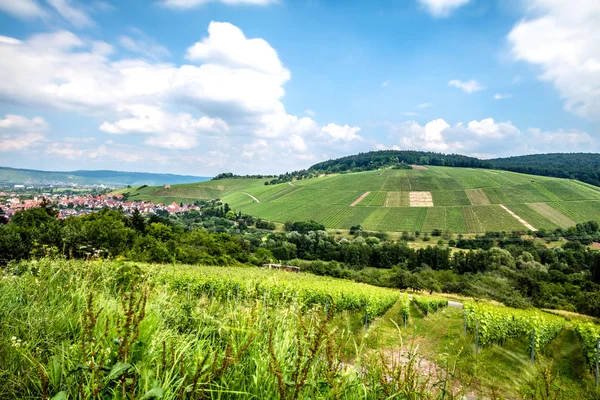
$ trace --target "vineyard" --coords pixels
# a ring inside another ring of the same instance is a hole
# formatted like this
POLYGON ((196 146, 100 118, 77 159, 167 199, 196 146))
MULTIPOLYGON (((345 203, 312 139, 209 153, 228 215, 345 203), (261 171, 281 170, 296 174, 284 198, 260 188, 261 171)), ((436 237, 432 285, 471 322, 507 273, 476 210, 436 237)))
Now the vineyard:
POLYGON ((266 179, 223 179, 195 184, 173 185, 168 189, 157 187, 122 189, 119 193, 128 193, 133 200, 149 200, 167 203, 219 198, 237 211, 279 223, 312 219, 332 229, 346 229, 361 224, 365 230, 397 232, 430 232, 435 229, 450 231, 454 233, 480 233, 490 231, 526 231, 530 229, 500 206, 505 206, 536 229, 566 228, 591 219, 600 222, 600 191, 576 181, 500 171, 430 166, 426 169, 398 170, 391 169, 323 176, 275 185, 265 185, 266 179), (410 204, 411 194, 431 195, 434 207, 425 207, 419 203, 410 204), (372 192, 353 207, 349 206, 366 192, 372 192), (258 198, 256 203, 248 194, 258 198))
POLYGON ((534 352, 543 351, 552 340, 556 338, 565 327, 566 322, 563 318, 538 311, 528 310, 518 310, 494 306, 476 305, 472 303, 466 303, 464 309, 466 328, 473 333, 477 334, 479 343, 483 346, 494 343, 503 344, 511 339, 532 338, 535 345, 534 352))
POLYGON ((153 265, 108 261, 41 260, 16 263, 3 272, 0 282, 0 380, 0 397, 61 399, 86 398, 204 399, 209 398, 325 398, 356 399, 357 390, 364 399, 397 398, 426 399, 460 398, 467 393, 472 398, 488 398, 492 390, 506 398, 544 398, 525 396, 529 387, 552 363, 566 360, 554 357, 553 343, 566 344, 561 332, 577 330, 576 353, 586 352, 587 360, 581 376, 561 377, 548 398, 593 398, 595 347, 600 334, 597 324, 574 322, 569 324, 561 317, 536 311, 467 303, 464 309, 449 307, 447 299, 421 294, 413 295, 343 280, 253 267, 219 267, 176 265, 153 265), (545 354, 530 365, 522 342, 529 343, 534 330, 536 354, 545 354), (435 371, 420 368, 421 363, 437 365, 435 371), (509 351, 499 353, 494 344, 506 345, 509 351), (477 354, 473 338, 476 332, 481 348, 477 354), (389 355, 397 353, 402 358, 390 361, 389 355), (467 325, 470 335, 463 334, 463 320, 467 325), (519 347, 510 347, 513 340, 519 341, 519 347), (457 371, 465 381, 456 380, 457 371))

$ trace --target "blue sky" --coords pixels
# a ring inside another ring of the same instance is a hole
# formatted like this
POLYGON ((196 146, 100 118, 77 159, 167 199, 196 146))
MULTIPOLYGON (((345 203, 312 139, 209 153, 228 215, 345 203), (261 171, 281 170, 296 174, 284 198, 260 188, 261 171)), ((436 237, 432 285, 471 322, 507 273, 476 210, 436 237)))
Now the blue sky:
POLYGON ((549 152, 597 152, 600 122, 600 2, 593 0, 398 0, 394 1, 258 0, 139 0, 117 1, 52 0, 0 0, 0 165, 50 170, 105 169, 211 175, 225 171, 240 173, 275 173, 304 168, 325 159, 376 149, 418 149, 490 157, 549 152))

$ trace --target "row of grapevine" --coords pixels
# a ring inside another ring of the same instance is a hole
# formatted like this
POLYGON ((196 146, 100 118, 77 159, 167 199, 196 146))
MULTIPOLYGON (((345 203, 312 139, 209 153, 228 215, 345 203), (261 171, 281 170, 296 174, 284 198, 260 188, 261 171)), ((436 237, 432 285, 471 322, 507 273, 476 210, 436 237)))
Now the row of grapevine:
POLYGON ((467 329, 473 332, 478 332, 479 343, 484 346, 491 343, 503 344, 507 339, 520 338, 533 338, 536 353, 546 347, 553 339, 557 337, 566 324, 563 318, 534 310, 523 310, 470 303, 465 303, 464 308, 467 329))
POLYGON ((173 272, 165 271, 161 273, 160 280, 178 292, 187 293, 191 296, 196 296, 206 295, 222 299, 258 299, 272 305, 281 304, 293 304, 306 309, 319 305, 324 307, 335 305, 336 310, 365 310, 369 320, 386 312, 399 298, 398 292, 388 289, 384 289, 333 278, 318 277, 306 274, 299 274, 255 268, 233 267, 197 267, 197 268, 173 272))
POLYGON ((590 322, 579 322, 574 325, 575 330, 576 330, 580 338, 582 344, 582 348, 583 352, 586 357, 587 361, 592 365, 595 363, 596 359, 597 343, 600 338, 600 327, 590 322))
POLYGON ((448 306, 448 300, 439 298, 429 297, 425 298, 425 297, 414 296, 412 301, 416 304, 419 309, 421 309, 427 316, 431 312, 437 312, 441 308, 448 306))

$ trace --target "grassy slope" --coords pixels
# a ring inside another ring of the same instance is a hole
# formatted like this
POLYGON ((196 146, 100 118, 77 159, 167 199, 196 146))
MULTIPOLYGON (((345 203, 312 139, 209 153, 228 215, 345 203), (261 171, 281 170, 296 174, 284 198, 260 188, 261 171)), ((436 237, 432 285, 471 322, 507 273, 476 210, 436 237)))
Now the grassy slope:
POLYGON ((328 176, 265 187, 262 179, 230 179, 183 185, 174 185, 169 189, 149 187, 140 190, 124 189, 119 192, 132 192, 132 199, 144 199, 167 203, 219 198, 237 210, 277 222, 313 219, 332 229, 347 229, 360 223, 366 230, 395 232, 410 231, 429 232, 434 229, 450 230, 455 233, 479 233, 487 231, 500 231, 527 230, 524 226, 500 206, 505 206, 537 229, 552 229, 590 220, 600 221, 600 190, 592 186, 569 180, 521 174, 504 171, 429 166, 429 170, 383 170, 328 176), (431 191, 434 207, 409 207, 409 191, 431 191), (367 191, 372 192, 354 207, 349 206, 367 191), (248 194, 255 196, 261 203, 256 203, 248 194))
MULTIPOLYGON (((275 350, 283 357, 295 345, 297 329, 293 306, 285 302, 264 304, 261 299, 239 300, 233 296, 208 298, 195 292, 197 286, 184 283, 212 276, 227 276, 217 267, 136 264, 148 281, 146 315, 140 331, 140 340, 147 346, 139 349, 136 363, 139 376, 139 396, 157 385, 165 390, 165 398, 176 399, 181 382, 185 388, 190 381, 179 381, 184 374, 194 375, 199 358, 211 352, 224 353, 224 343, 233 342, 238 349, 251 334, 254 339, 246 356, 237 360, 222 381, 214 381, 215 385, 225 382, 217 391, 231 389, 254 394, 255 398, 275 398, 276 382, 269 370, 268 331, 275 332, 275 350), (167 367, 164 353, 168 349, 174 356, 167 367), (184 281, 177 291, 173 277, 184 281)), ((35 365, 40 365, 50 372, 50 396, 64 389, 73 394, 78 383, 78 374, 88 377, 84 372, 75 370, 80 358, 81 324, 90 292, 96 305, 98 322, 93 332, 103 350, 108 345, 113 362, 116 354, 115 342, 110 338, 118 336, 115 316, 120 314, 119 282, 126 282, 130 264, 107 262, 54 261, 42 260, 21 265, 19 276, 6 276, 0 282, 1 314, 5 323, 0 326, 0 376, 6 384, 0 387, 1 398, 40 398, 40 384, 35 365)), ((553 386, 561 386, 564 396, 530 397, 524 398, 549 398, 582 399, 594 382, 582 357, 577 337, 568 329, 552 343, 534 367, 530 367, 527 343, 517 341, 501 346, 484 347, 474 356, 472 335, 464 336, 461 309, 447 308, 426 317, 413 305, 407 328, 400 328, 400 311, 398 302, 382 316, 373 320, 367 332, 363 327, 364 311, 338 313, 332 323, 337 328, 335 337, 343 346, 341 354, 345 371, 342 378, 359 385, 342 398, 353 398, 362 383, 349 372, 356 366, 360 371, 368 354, 390 356, 395 352, 416 348, 419 355, 421 372, 437 374, 443 366, 456 364, 454 389, 463 388, 470 398, 520 398, 538 382, 546 366, 552 370, 553 386)), ((346 281, 301 274, 288 274, 277 271, 256 270, 259 276, 271 275, 273 293, 277 293, 275 281, 322 281, 324 288, 330 282, 346 283, 346 281)), ((352 283, 344 291, 369 290, 385 292, 390 290, 352 283)), ((247 275, 249 268, 226 268, 230 275, 247 275)), ((293 356, 284 361, 289 373, 293 373, 293 356)), ((315 313, 322 314, 318 306, 315 313)), ((377 366, 371 362, 369 369, 377 366)))

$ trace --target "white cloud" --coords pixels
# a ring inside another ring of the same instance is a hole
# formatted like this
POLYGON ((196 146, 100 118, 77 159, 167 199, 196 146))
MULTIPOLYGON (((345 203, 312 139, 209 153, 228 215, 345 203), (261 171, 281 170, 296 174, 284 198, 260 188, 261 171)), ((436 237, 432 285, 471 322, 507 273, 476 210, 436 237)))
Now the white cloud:
POLYGON ((35 133, 25 133, 27 134, 13 135, 0 135, 0 152, 16 151, 20 151, 25 150, 45 140, 45 136, 43 134, 35 133))
MULTIPOLYGON (((340 155, 358 151, 362 138, 358 133, 361 127, 331 124, 322 127, 311 118, 312 109, 304 117, 288 114, 282 101, 285 92, 283 86, 290 78, 290 73, 279 58, 276 51, 265 40, 248 38, 234 25, 223 23, 212 23, 207 37, 192 45, 187 53, 192 62, 181 65, 116 53, 110 44, 96 41, 65 31, 34 35, 21 41, 11 38, 0 38, 0 100, 26 107, 43 107, 100 119, 100 131, 113 135, 113 140, 100 146, 87 142, 62 141, 59 145, 48 145, 48 155, 74 157, 81 154, 97 168, 107 168, 107 163, 121 159, 145 164, 148 170, 154 169, 153 159, 159 159, 175 171, 191 172, 185 168, 199 168, 197 162, 217 153, 220 161, 209 164, 246 173, 257 171, 265 173, 303 168, 325 154, 340 155), (253 148, 247 147, 262 140, 269 145, 253 148), (258 157, 267 162, 258 164, 247 157, 258 157), (127 156, 127 152, 144 155, 139 157, 127 156), (123 139, 121 135, 145 135, 123 139), (124 142, 131 143, 131 147, 125 147, 124 142)), ((139 35, 134 31, 132 38, 136 39, 139 35)))
POLYGON ((398 150, 396 151, 402 150, 400 146, 395 145, 391 146, 387 146, 383 144, 378 144, 380 143, 376 144, 375 144, 374 148, 377 150, 398 150))
POLYGON ((428 108, 432 106, 432 104, 428 103, 422 103, 417 105, 417 108, 421 109, 428 108))
POLYGON ((44 10, 35 0, 0 0, 0 10, 21 19, 30 19, 42 17, 46 16, 46 12, 44 10))
POLYGON ((587 133, 577 130, 569 130, 543 131, 536 128, 532 128, 528 130, 531 137, 529 148, 531 153, 557 152, 556 144, 560 142, 560 152, 593 152, 598 151, 598 141, 587 133))
POLYGON ((512 95, 507 93, 503 94, 497 93, 493 96, 493 99, 498 100, 508 99, 512 98, 512 95))
POLYGON ((135 38, 130 36, 124 35, 119 38, 119 42, 122 47, 132 52, 137 53, 152 60, 160 60, 170 55, 168 49, 146 35, 142 31, 135 29, 135 38))
POLYGON ((360 127, 350 127, 349 125, 345 125, 341 126, 333 123, 331 123, 321 128, 321 133, 335 140, 345 141, 360 140, 364 140, 361 136, 357 134, 361 129, 360 127))
POLYGON ((465 125, 461 123, 452 126, 442 118, 430 121, 424 125, 411 121, 398 124, 387 123, 390 134, 389 138, 399 145, 376 144, 375 147, 379 149, 393 148, 398 146, 404 149, 423 150, 450 153, 458 153, 477 157, 490 158, 556 151, 556 143, 560 143, 562 152, 581 152, 598 151, 598 141, 586 132, 571 130, 542 131, 536 128, 531 128, 524 131, 520 130, 509 121, 495 122, 491 117, 479 121, 474 120, 465 125))
POLYGON ((381 83, 381 87, 387 87, 389 85, 390 81, 388 80, 385 81, 381 83))
POLYGON ((437 18, 442 17, 446 17, 450 15, 454 10, 468 4, 470 0, 418 0, 427 10, 431 15, 437 18))
POLYGON ((227 5, 238 5, 242 4, 253 5, 268 5, 276 2, 279 0, 162 0, 158 3, 170 8, 177 9, 187 9, 192 8, 213 2, 220 2, 227 5))
POLYGON ((0 129, 5 129, 13 131, 43 131, 47 129, 48 125, 45 120, 41 117, 36 117, 29 119, 25 117, 18 115, 11 114, 7 114, 4 118, 0 119, 0 129))
POLYGON ((512 55, 516 59, 536 65, 541 69, 540 79, 551 82, 565 102, 565 109, 574 114, 590 119, 600 120, 600 45, 600 2, 595 0, 582 0, 574 2, 551 0, 532 0, 529 4, 528 16, 515 25, 507 37, 512 49, 512 55))
POLYGON ((519 134, 519 131, 510 121, 495 123, 493 118, 489 118, 479 121, 474 120, 468 123, 468 130, 477 136, 482 138, 503 139, 509 136, 515 136, 519 134))
POLYGON ((287 81, 290 76, 289 72, 282 64, 275 50, 264 40, 259 38, 247 39, 239 28, 229 23, 217 22, 211 22, 208 29, 210 35, 187 50, 186 58, 191 61, 211 62, 241 68, 248 68, 263 73, 280 76, 283 81, 287 81))
POLYGON ((316 116, 316 112, 314 112, 314 111, 310 109, 306 109, 305 112, 308 115, 312 117, 316 116))
POLYGON ((69 22, 74 26, 78 28, 82 28, 92 26, 94 25, 94 21, 88 16, 86 12, 79 7, 73 4, 74 2, 70 0, 46 0, 63 18, 69 22))
POLYGON ((43 133, 50 127, 42 117, 36 117, 29 119, 20 115, 8 114, 5 117, 0 119, 0 152, 17 151, 21 151, 37 145, 47 139, 43 133))
POLYGON ((406 116, 412 117, 421 115, 415 112, 402 112, 401 115, 406 116))
POLYGON ((475 80, 465 81, 465 82, 458 80, 455 79, 448 82, 448 85, 454 87, 458 88, 469 94, 472 93, 485 89, 485 87, 480 84, 475 80))

